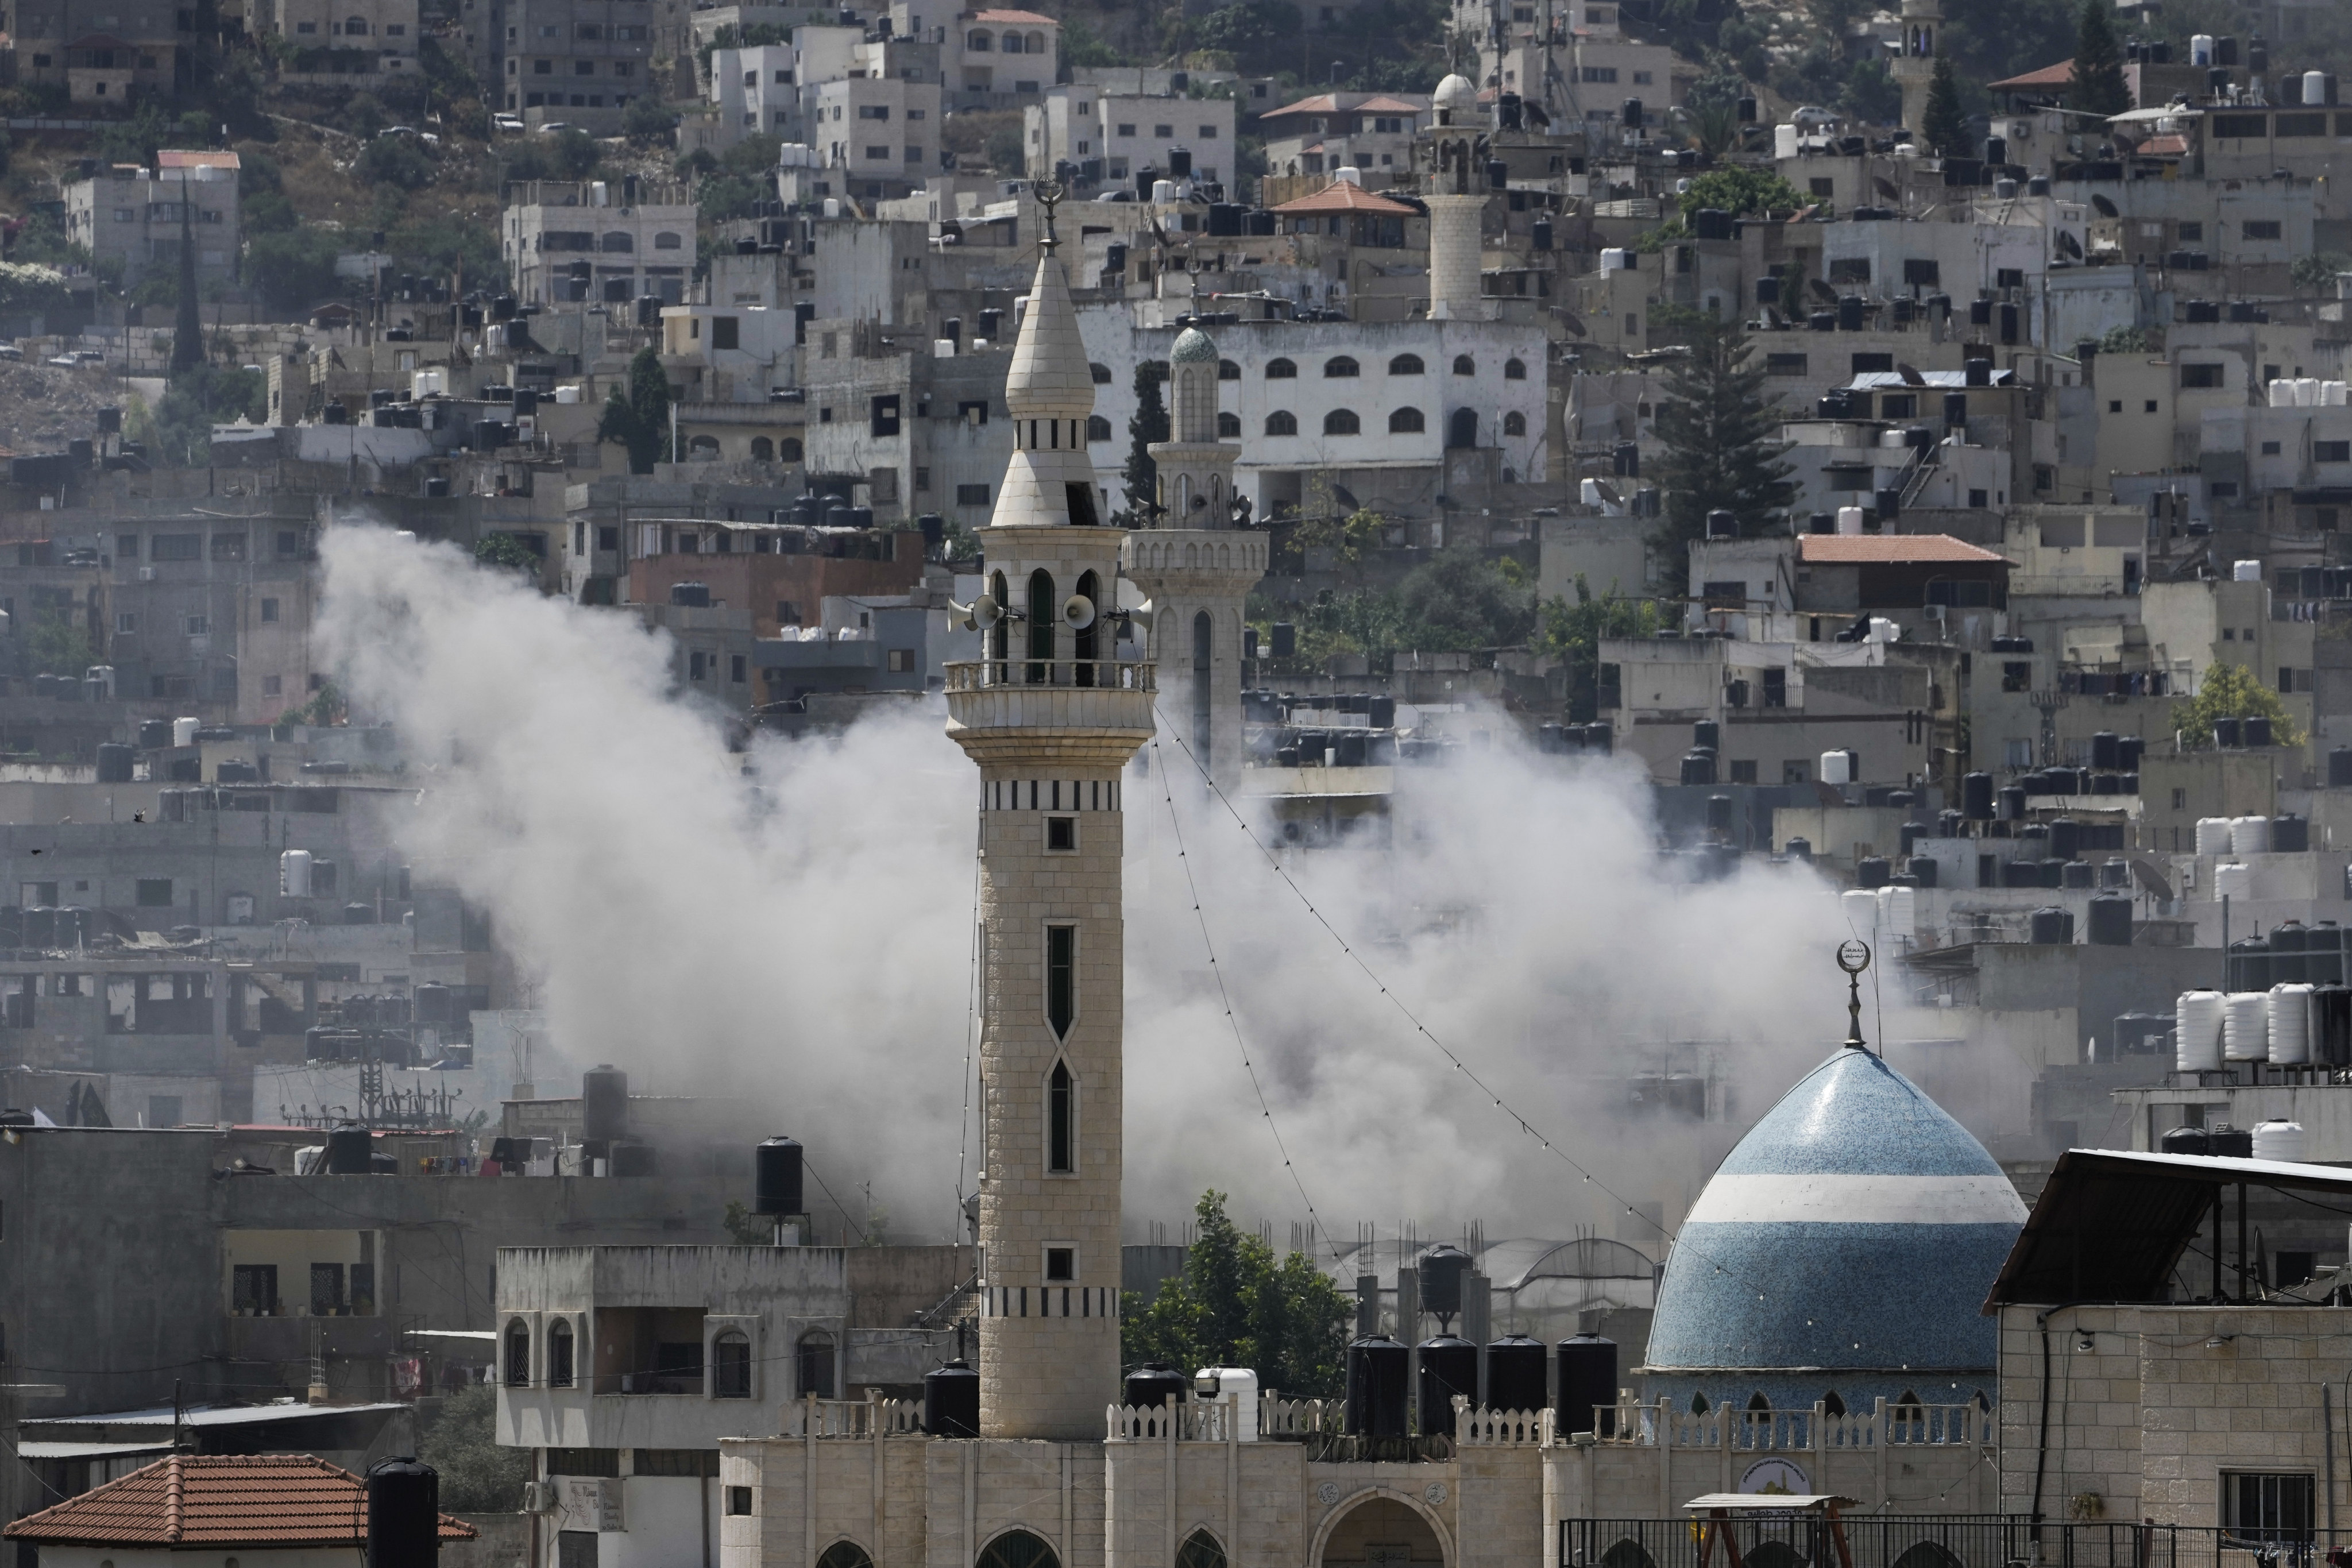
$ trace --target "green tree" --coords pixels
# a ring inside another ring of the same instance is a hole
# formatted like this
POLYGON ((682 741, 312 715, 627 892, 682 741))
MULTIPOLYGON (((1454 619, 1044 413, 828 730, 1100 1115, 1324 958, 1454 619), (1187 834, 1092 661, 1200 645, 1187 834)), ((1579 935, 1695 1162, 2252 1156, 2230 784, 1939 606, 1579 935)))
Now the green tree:
POLYGON ((2277 692, 2263 684, 2258 674, 2246 666, 2217 662, 2208 669, 2194 698, 2174 709, 2173 722, 2189 749, 2206 749, 2213 745, 2213 723, 2219 719, 2261 717, 2270 720, 2274 745, 2290 746, 2300 745, 2303 737, 2277 692))
POLYGON ((483 534, 478 539, 474 551, 475 559, 482 564, 495 568, 521 571, 536 574, 541 563, 539 557, 520 539, 512 533, 499 531, 483 534))
POLYGON ((1130 448, 1123 475, 1123 491, 1128 504, 1113 520, 1120 527, 1142 527, 1159 511, 1156 463, 1148 449, 1150 445, 1170 439, 1170 421, 1160 389, 1168 374, 1164 363, 1147 359, 1137 365, 1134 383, 1137 407, 1129 423, 1130 448))
POLYGON ((208 463, 211 428, 215 422, 231 422, 241 416, 256 423, 267 417, 267 377, 262 372, 205 363, 200 345, 196 364, 173 376, 153 417, 154 452, 166 466, 200 467, 208 463))
POLYGON ((2116 37, 2111 0, 2082 0, 2075 49, 2067 96, 2069 109, 2101 117, 2124 113, 2133 107, 2132 95, 2124 70, 2123 51, 2116 37))
POLYGON ((1933 67, 1919 131, 1923 142, 1930 152, 1943 157, 1966 157, 1970 148, 1956 77, 1950 58, 1938 55, 1933 67))
POLYGON ((87 629, 69 605, 50 605, 36 607, 26 634, 24 658, 28 672, 80 677, 89 665, 95 654, 87 629))
POLYGON ((772 1246, 774 1239, 775 1222, 771 1216, 755 1214, 739 1200, 729 1200, 722 1216, 722 1226, 737 1246, 772 1246))
POLYGON ((170 370, 175 378, 205 363, 196 277, 196 262, 186 184, 184 179, 181 194, 182 229, 178 264, 179 289, 170 370))
POLYGON ((1659 605, 1654 600, 1621 595, 1613 583, 1605 594, 1595 596, 1583 573, 1575 578, 1575 603, 1556 596, 1543 605, 1541 628, 1535 645, 1538 650, 1560 660, 1567 681, 1568 718, 1572 723, 1596 721, 1601 641, 1612 637, 1643 637, 1654 636, 1663 622, 1659 605))
POLYGON ((446 1398, 418 1433, 417 1457, 439 1472, 439 1507, 453 1513, 512 1512, 521 1508, 523 1485, 531 1478, 531 1455, 528 1449, 501 1446, 496 1439, 497 1387, 493 1383, 469 1385, 446 1398))
POLYGON ((1526 641, 1536 622, 1536 597, 1533 590, 1512 579, 1503 566, 1475 549, 1456 548, 1441 551, 1434 559, 1409 573, 1397 586, 1396 595, 1406 647, 1425 651, 1484 650, 1519 646, 1526 641))
POLYGON ((1225 1194, 1213 1191, 1203 1194, 1196 1207, 1198 1232, 1181 1273, 1163 1281, 1147 1306, 1129 1305, 1122 1314, 1122 1355, 1129 1363, 1160 1361, 1187 1373, 1202 1366, 1246 1366, 1257 1371, 1262 1389, 1296 1397, 1329 1397, 1340 1392, 1349 1303, 1307 1254, 1292 1252, 1278 1258, 1267 1242, 1235 1226, 1225 1214, 1225 1194))
POLYGON ((2290 268, 2291 279, 2298 290, 2333 295, 2336 275, 2352 270, 2352 256, 2333 252, 2313 252, 2295 257, 2290 268))
POLYGON ((641 349, 631 362, 626 386, 614 385, 598 426, 598 441, 622 443, 627 449, 633 474, 649 475, 668 451, 670 395, 667 374, 654 348, 641 349))
POLYGON ((422 218, 395 226, 389 235, 387 245, 402 268, 438 276, 458 275, 467 289, 490 279, 502 279, 505 274, 494 229, 453 214, 422 218))
POLYGON ((632 142, 647 145, 667 142, 677 122, 677 114, 656 94, 641 94, 632 99, 622 118, 622 132, 632 142))
POLYGON ((1692 179, 1691 188, 1677 198, 1678 216, 1640 239, 1640 248, 1653 251, 1667 241, 1684 238, 1691 233, 1691 216, 1703 209, 1719 209, 1737 216, 1771 212, 1793 213, 1811 201, 1771 170, 1738 165, 1711 170, 1692 179))
POLYGON ((394 137, 379 136, 365 146, 352 166, 354 174, 368 184, 385 184, 405 191, 418 190, 432 183, 436 174, 433 160, 417 139, 404 136, 394 137))
POLYGON ((1675 330, 1686 335, 1688 353, 1665 377, 1665 398, 1659 404, 1654 427, 1666 450, 1656 468, 1666 508, 1663 526, 1652 535, 1671 584, 1677 593, 1687 588, 1688 543, 1704 536, 1706 515, 1716 510, 1730 510, 1745 536, 1759 534, 1792 500, 1791 467, 1780 460, 1790 445, 1778 439, 1778 401, 1765 390, 1766 369, 1754 357, 1741 324, 1696 312, 1678 311, 1669 319, 1675 330))
POLYGON ((306 226, 287 231, 256 235, 247 244, 246 274, 248 282, 261 292, 267 300, 281 310, 300 311, 340 294, 340 283, 334 269, 342 241, 339 231, 306 226))

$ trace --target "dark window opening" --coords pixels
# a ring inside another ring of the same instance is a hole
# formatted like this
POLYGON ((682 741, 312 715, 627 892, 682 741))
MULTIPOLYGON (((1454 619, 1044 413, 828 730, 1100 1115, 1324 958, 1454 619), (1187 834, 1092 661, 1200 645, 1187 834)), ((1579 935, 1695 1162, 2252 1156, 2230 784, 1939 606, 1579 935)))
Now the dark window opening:
POLYGON ((1065 1063, 1057 1062, 1050 1078, 1048 1087, 1048 1172, 1055 1173, 1075 1173, 1076 1168, 1074 1150, 1075 1082, 1065 1063))
POLYGON ((1067 1247, 1048 1247, 1045 1251, 1045 1279, 1050 1283, 1066 1283, 1075 1281, 1075 1249, 1067 1247))
POLYGON ((1049 851, 1076 851, 1076 824, 1073 816, 1053 816, 1046 819, 1046 847, 1049 851))
POLYGON ((1055 925, 1046 928, 1047 1019, 1058 1038, 1066 1038, 1075 1017, 1075 957, 1076 927, 1068 925, 1055 925))

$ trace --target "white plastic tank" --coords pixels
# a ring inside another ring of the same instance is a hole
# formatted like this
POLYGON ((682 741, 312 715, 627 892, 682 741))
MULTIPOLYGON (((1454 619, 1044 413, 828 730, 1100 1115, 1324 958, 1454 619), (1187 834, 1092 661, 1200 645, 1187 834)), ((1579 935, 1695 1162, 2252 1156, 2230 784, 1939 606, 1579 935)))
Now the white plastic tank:
POLYGON ((2189 65, 2200 68, 2210 68, 2213 65, 2214 37, 2210 35, 2199 34, 2192 36, 2189 41, 2189 65))
POLYGON ((581 401, 582 387, 577 384, 559 384, 554 390, 554 402, 560 405, 578 405, 581 401))
POLYGON ((2309 70, 2302 74, 2302 104, 2305 107, 2324 106, 2326 102, 2326 74, 2319 70, 2309 70))
POLYGON ((2218 900, 2225 897, 2238 902, 2250 899, 2252 891, 2252 868, 2242 862, 2227 862, 2216 866, 2213 879, 2213 896, 2218 900))
POLYGON ((447 373, 445 367, 415 371, 412 374, 412 400, 421 400, 427 397, 446 395, 447 373))
POLYGON ((2272 1120, 2260 1122, 2252 1130, 2252 1157, 2259 1160, 2294 1163, 2303 1162, 2305 1155, 2305 1130, 2298 1122, 2285 1120, 2272 1120))
POLYGON ((934 339, 934 356, 938 359, 949 359, 956 356, 956 340, 950 338, 934 339))
POLYGON ((1353 165, 1342 165, 1334 169, 1332 177, 1335 183, 1350 184, 1360 188, 1362 184, 1362 177, 1360 168, 1353 165))
POLYGON ((1844 749, 1821 752, 1818 776, 1819 782, 1826 784, 1842 785, 1853 783, 1851 755, 1844 749))
POLYGON ((193 717, 179 717, 173 720, 173 743, 174 747, 185 748, 195 744, 197 732, 201 725, 199 719, 193 717))
POLYGON ((1194 1388, 1195 1399, 1215 1403, 1232 1403, 1237 1415, 1235 1438, 1243 1443, 1257 1441, 1260 1393, 1258 1375, 1252 1370, 1244 1368, 1205 1367, 1196 1372, 1194 1388))
POLYGON ((1153 183, 1151 199, 1156 204, 1172 204, 1177 198, 1177 189, 1175 182, 1168 180, 1158 180, 1153 183))
POLYGON ((1687 195, 1693 186, 1694 181, 1688 178, 1678 178, 1674 185, 1676 195, 1687 195))
POLYGON ((2321 384, 2321 394, 2320 402, 2322 406, 2345 406, 2352 398, 2352 384, 2338 380, 2324 380, 2321 384))
POLYGON ((1881 902, 1877 890, 1863 889, 1843 890, 1840 896, 1841 913, 1852 932, 1864 941, 1875 943, 1875 934, 1881 913, 1881 902))
POLYGON ((1836 531, 1841 535, 1859 535, 1863 531, 1864 509, 1856 506, 1839 507, 1836 516, 1836 531))
POLYGON ((2231 853, 2231 822, 2229 818, 2210 817, 2199 819, 2196 825, 2194 845, 2198 855, 2225 855, 2231 853))
POLYGON ((1900 625, 1888 617, 1872 616, 1869 621, 1867 641, 1875 644, 1893 644, 1900 639, 1900 625))
POLYGON ((1891 884, 1874 890, 1878 905, 1878 922, 1882 931, 1889 936, 1903 937, 1915 934, 1916 925, 1916 892, 1913 887, 1891 884))
POLYGON ((839 218, 842 215, 842 205, 839 198, 824 198, 822 209, 823 216, 827 219, 839 218))
POLYGON ((604 207, 610 205, 610 190, 608 183, 602 181, 591 182, 591 206, 595 207, 604 207))
POLYGON ((1792 123, 1781 123, 1774 126, 1774 157, 1780 160, 1793 159, 1800 154, 1800 129, 1792 123))
POLYGON ((280 896, 295 898, 308 898, 311 896, 312 854, 307 850, 288 849, 280 855, 280 896))
POLYGON ((2267 1030, 2269 994, 2263 992, 2230 993, 2225 996, 2222 1039, 2224 1059, 2231 1062, 2257 1062, 2268 1059, 2267 1030))
POLYGON ((2280 1065, 2300 1065, 2310 1059, 2309 1020, 2313 985, 2301 983, 2281 983, 2271 989, 2267 1015, 2269 1040, 2268 1061, 2280 1065))
POLYGON ((2179 994, 2176 1007, 2176 1068, 2182 1072, 2213 1070, 2221 1068, 2224 1000, 2222 993, 2210 990, 2193 990, 2179 994))
POLYGON ((2263 580, 2262 563, 2258 560, 2236 560, 2232 565, 2232 581, 2245 583, 2258 583, 2263 580))
POLYGON ((2319 379, 2312 377, 2300 377, 2296 381, 2295 406, 2316 406, 2319 402, 2319 379))
POLYGON ((2266 816, 2254 816, 2232 819, 2231 852, 2239 857, 2270 852, 2272 820, 2266 816))
POLYGON ((1604 272, 1632 269, 1631 253, 1628 249, 1621 247, 1607 247, 1601 251, 1601 270, 1604 272))
POLYGON ((2270 380, 2266 384, 2267 405, 2273 408, 2289 407, 2293 405, 2293 382, 2285 377, 2270 380))

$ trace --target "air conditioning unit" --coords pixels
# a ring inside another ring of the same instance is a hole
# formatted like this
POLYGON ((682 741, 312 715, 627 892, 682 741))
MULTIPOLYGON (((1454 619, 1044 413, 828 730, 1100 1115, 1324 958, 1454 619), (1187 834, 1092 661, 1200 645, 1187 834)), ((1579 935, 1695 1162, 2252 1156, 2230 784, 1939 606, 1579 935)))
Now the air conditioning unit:
POLYGON ((152 582, 156 580, 156 569, 152 566, 140 566, 137 572, 137 580, 141 582, 152 582))
POLYGON ((2019 120, 2011 123, 2008 133, 2010 140, 2021 141, 2032 139, 2033 122, 2029 120, 2019 120))

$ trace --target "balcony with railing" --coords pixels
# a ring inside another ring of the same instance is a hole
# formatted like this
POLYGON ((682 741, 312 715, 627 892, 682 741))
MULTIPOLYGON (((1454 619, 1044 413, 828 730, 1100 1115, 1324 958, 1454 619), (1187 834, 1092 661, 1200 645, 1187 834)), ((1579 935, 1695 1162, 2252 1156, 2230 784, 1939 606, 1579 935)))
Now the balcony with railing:
POLYGON ((1131 749, 1152 732, 1156 667, 1150 661, 1120 659, 1001 658, 948 664, 943 671, 952 729, 966 734, 1004 731, 1009 741, 1020 731, 1055 731, 1122 737, 1120 743, 1131 749))

